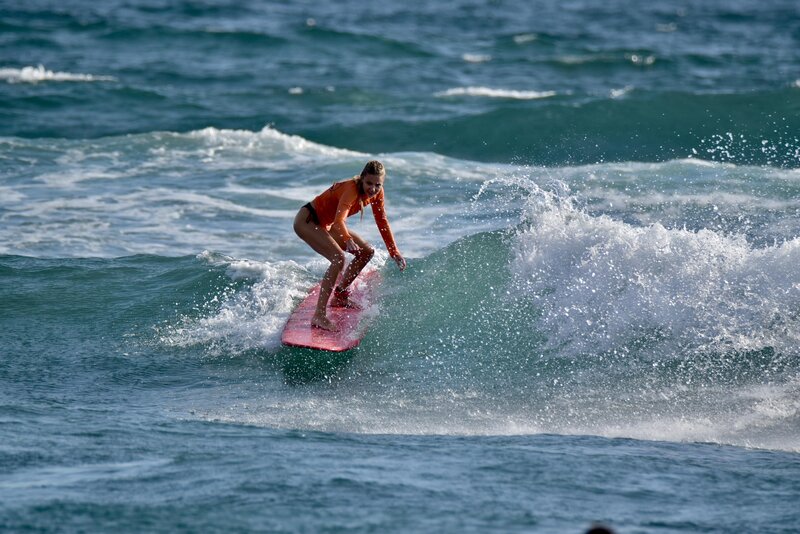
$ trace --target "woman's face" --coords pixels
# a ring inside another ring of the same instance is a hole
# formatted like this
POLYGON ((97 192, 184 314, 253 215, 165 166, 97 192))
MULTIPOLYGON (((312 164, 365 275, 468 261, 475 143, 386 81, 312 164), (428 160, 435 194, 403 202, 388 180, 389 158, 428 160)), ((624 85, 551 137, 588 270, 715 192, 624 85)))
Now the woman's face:
POLYGON ((379 193, 383 185, 385 175, 366 174, 361 180, 362 188, 365 195, 370 198, 373 197, 379 193))

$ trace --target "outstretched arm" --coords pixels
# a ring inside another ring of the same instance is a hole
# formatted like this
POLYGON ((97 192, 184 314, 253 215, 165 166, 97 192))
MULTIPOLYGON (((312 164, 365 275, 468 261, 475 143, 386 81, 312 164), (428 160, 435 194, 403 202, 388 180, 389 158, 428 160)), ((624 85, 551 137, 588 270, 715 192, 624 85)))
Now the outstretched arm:
POLYGON ((373 213, 378 229, 390 255, 397 264, 401 271, 405 269, 407 265, 406 261, 398 249, 390 226, 385 211, 383 192, 381 192, 378 197, 372 204, 373 213))

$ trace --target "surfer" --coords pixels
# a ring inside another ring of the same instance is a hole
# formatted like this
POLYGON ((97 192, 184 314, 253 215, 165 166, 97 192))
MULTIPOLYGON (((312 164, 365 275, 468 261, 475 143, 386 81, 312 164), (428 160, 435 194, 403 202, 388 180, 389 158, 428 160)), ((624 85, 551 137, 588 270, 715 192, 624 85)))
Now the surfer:
POLYGON ((294 231, 314 250, 331 262, 322 279, 318 302, 311 322, 312 326, 328 330, 336 330, 336 326, 327 318, 326 309, 328 302, 334 307, 354 307, 349 298, 348 288, 374 255, 374 248, 357 234, 347 229, 344 219, 359 212, 363 215, 363 207, 371 204, 375 221, 389 253, 402 271, 406 268, 406 261, 398 249, 385 212, 383 184, 385 179, 385 169, 382 163, 374 160, 367 163, 361 173, 351 179, 337 182, 310 202, 301 207, 294 220, 294 231), (345 264, 345 252, 352 254, 354 258, 345 271, 338 285, 333 287, 345 264))

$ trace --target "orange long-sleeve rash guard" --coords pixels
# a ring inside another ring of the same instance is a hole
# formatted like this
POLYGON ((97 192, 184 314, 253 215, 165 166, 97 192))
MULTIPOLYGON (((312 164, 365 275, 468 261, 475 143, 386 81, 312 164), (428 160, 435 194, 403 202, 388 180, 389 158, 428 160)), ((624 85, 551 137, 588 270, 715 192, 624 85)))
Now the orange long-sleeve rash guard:
MULTIPOLYGON (((351 238, 345 223, 346 218, 360 211, 358 183, 354 180, 347 180, 335 183, 312 201, 312 205, 317 214, 320 224, 330 231, 335 238, 344 242, 351 238)), ((384 197, 384 192, 382 188, 373 198, 361 197, 363 204, 372 206, 373 216, 390 256, 395 257, 400 255, 385 212, 384 197)))

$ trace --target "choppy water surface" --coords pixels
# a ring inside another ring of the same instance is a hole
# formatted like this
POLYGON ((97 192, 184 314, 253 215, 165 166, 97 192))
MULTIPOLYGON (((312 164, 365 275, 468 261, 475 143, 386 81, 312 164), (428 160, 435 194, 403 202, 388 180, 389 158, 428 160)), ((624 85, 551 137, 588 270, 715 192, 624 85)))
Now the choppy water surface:
POLYGON ((793 1, 673 2, 651 6, 582 2, 528 4, 510 1, 440 4, 110 2, 6 2, 0 14, 0 525, 8 531, 325 531, 580 532, 598 520, 622 532, 794 532, 798 519, 800 255, 799 10, 793 1), (354 175, 373 157, 387 164, 388 215, 410 269, 400 274, 388 259, 369 215, 350 227, 380 246, 370 268, 383 270, 383 281, 368 335, 357 350, 336 355, 280 347, 279 334, 290 312, 327 267, 290 229, 295 211, 330 183, 354 175))

